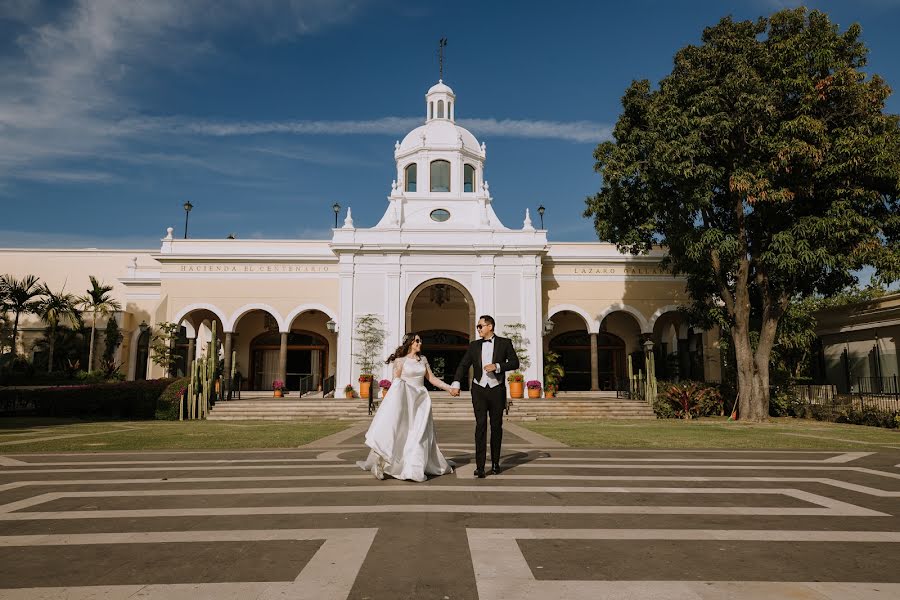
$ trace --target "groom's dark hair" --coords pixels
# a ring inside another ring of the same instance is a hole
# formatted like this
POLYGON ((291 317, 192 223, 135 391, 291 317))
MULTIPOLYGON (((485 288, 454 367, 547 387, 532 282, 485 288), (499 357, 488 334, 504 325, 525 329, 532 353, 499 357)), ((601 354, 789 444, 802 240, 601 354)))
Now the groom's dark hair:
POLYGON ((492 326, 492 328, 495 328, 495 322, 492 316, 488 315, 483 315, 479 317, 479 319, 484 321, 492 326))

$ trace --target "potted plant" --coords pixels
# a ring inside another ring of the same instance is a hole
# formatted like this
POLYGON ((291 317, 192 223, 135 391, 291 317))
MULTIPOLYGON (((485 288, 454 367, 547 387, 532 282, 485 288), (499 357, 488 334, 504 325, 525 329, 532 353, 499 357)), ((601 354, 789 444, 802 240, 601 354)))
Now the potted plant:
POLYGON ((388 391, 391 386, 391 381, 387 379, 383 379, 379 381, 379 386, 381 389, 381 397, 384 398, 388 391))
POLYGON ((374 372, 380 365, 380 357, 383 352, 383 346, 386 333, 378 316, 374 314, 364 314, 356 319, 356 329, 357 335, 354 339, 356 351, 353 356, 360 371, 359 381, 360 387, 359 394, 366 399, 369 395, 371 383, 374 379, 374 372))
POLYGON ((352 385, 351 384, 347 384, 344 389, 345 397, 349 399, 354 397, 354 389, 352 385))
POLYGON ((283 397, 286 387, 282 380, 275 380, 272 384, 272 388, 274 392, 274 397, 283 397))
POLYGON ((509 393, 511 398, 524 398, 524 375, 518 371, 512 372, 508 375, 507 380, 509 384, 509 393))
MULTIPOLYGON (((509 338, 511 342, 519 360, 519 369, 526 370, 530 367, 530 360, 527 347, 528 343, 524 335, 525 325, 519 321, 505 326, 503 332, 504 336, 509 338)), ((524 376, 521 371, 517 370, 508 375, 507 380, 509 383, 509 393, 512 398, 524 398, 524 376)))
POLYGON ((549 351, 544 354, 545 397, 555 397, 560 380, 564 377, 565 372, 559 361, 560 356, 557 352, 549 351))
POLYGON ((538 380, 530 380, 525 384, 528 389, 528 398, 540 398, 541 394, 541 382, 538 380))

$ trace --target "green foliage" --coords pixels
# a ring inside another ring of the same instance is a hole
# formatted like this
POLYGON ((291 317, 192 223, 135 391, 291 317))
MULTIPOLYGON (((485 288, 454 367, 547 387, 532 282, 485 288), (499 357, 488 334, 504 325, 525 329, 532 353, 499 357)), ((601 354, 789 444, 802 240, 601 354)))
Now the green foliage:
POLYGON ((172 380, 166 379, 153 380, 125 382, 104 384, 30 389, 0 388, 0 405, 5 405, 28 407, 30 412, 43 417, 89 417, 143 419, 154 419, 157 399, 172 380))
POLYGON ((37 307, 37 314, 48 326, 48 333, 47 337, 49 353, 47 369, 51 373, 54 368, 54 355, 56 343, 56 332, 59 327, 66 324, 76 328, 81 326, 81 314, 77 307, 79 300, 76 296, 62 289, 58 292, 53 292, 47 285, 43 285, 40 290, 43 297, 37 307))
POLYGON ((620 250, 640 254, 659 244, 667 248, 666 268, 687 278, 695 314, 708 324, 717 323, 732 329, 738 352, 739 388, 752 394, 756 417, 767 401, 767 384, 751 387, 752 379, 768 380, 768 362, 778 322, 792 298, 831 295, 855 282, 853 272, 868 264, 875 267, 875 281, 891 282, 900 277, 900 118, 884 111, 890 89, 879 76, 862 73, 867 53, 856 24, 841 33, 824 13, 799 9, 782 11, 755 22, 724 19, 703 32, 701 46, 688 45, 676 53, 673 71, 653 91, 648 80, 633 82, 622 99, 623 111, 614 130, 614 141, 600 143, 594 154, 603 182, 599 193, 587 199, 586 216, 593 218, 599 238, 614 242, 620 250), (758 345, 753 353, 747 351, 750 331, 758 334, 758 345))
POLYGON ((719 415, 723 414, 723 397, 717 388, 700 382, 690 381, 682 382, 659 382, 660 392, 654 405, 654 411, 658 410, 657 415, 661 412, 668 414, 665 405, 670 407, 675 417, 689 419, 708 416, 719 415), (661 405, 657 409, 657 404, 661 405))
POLYGON ((524 335, 526 326, 520 322, 508 324, 503 330, 503 335, 511 340, 511 342, 519 360, 519 368, 516 372, 527 370, 530 366, 530 359, 528 351, 528 342, 524 335))
POLYGON ((103 359, 111 360, 114 359, 116 352, 122 341, 123 337, 115 318, 109 318, 106 325, 104 333, 104 351, 102 355, 103 359))
POLYGON ((374 374, 376 369, 380 366, 386 332, 383 328, 381 320, 377 315, 369 313, 358 317, 356 321, 356 334, 355 340, 357 350, 353 355, 361 374, 374 374))
POLYGON ((167 373, 171 373, 175 366, 176 362, 174 342, 180 329, 179 324, 168 322, 162 322, 157 325, 156 331, 153 333, 150 346, 151 350, 151 359, 155 364, 164 368, 167 373))
POLYGON ((172 381, 159 396, 156 407, 155 416, 156 420, 179 420, 179 406, 182 398, 187 392, 191 377, 187 376, 172 381))
POLYGON ((104 316, 108 316, 114 312, 122 309, 120 303, 113 299, 109 293, 113 290, 112 286, 101 284, 92 274, 89 278, 91 284, 90 288, 86 290, 86 295, 80 298, 80 302, 82 307, 85 312, 91 313, 92 317, 90 343, 88 362, 88 369, 93 369, 94 344, 96 329, 96 323, 98 315, 104 316))
POLYGON ((40 302, 38 298, 42 292, 42 288, 37 277, 33 275, 28 275, 18 279, 10 275, 7 274, 0 276, 0 300, 2 300, 2 312, 9 312, 13 313, 12 353, 16 354, 16 346, 19 320, 22 314, 33 314, 37 312, 40 302))
POLYGON ((544 355, 544 383, 545 389, 552 390, 558 389, 559 383, 565 375, 565 370, 559 361, 561 356, 557 353, 552 351, 547 351, 544 355))

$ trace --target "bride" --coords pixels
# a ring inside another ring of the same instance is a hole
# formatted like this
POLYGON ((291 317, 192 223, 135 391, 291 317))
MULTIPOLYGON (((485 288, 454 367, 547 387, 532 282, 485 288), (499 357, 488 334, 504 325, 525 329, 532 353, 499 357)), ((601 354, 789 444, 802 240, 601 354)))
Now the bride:
POLYGON ((445 459, 437 445, 434 432, 431 397, 423 385, 426 376, 431 384, 448 392, 452 388, 433 374, 425 357, 420 354, 422 345, 421 337, 416 334, 406 334, 400 347, 385 361, 393 366, 393 382, 376 413, 366 434, 365 443, 371 450, 366 460, 357 463, 362 469, 371 471, 376 478, 384 479, 385 475, 404 480, 425 481, 428 475, 441 475, 451 473, 454 465, 445 459))

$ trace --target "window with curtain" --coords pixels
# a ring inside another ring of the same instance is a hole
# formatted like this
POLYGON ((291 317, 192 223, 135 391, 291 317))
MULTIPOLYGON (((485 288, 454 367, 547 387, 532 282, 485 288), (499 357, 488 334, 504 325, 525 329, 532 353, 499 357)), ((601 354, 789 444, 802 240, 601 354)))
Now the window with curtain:
POLYGON ((431 163, 430 168, 430 191, 435 192, 450 192, 450 162, 443 160, 436 160, 431 163))
POLYGON ((464 192, 473 192, 475 188, 475 169, 472 165, 466 164, 464 167, 464 192))
POLYGON ((410 192, 416 192, 417 182, 417 166, 414 162, 405 168, 405 191, 410 192))

